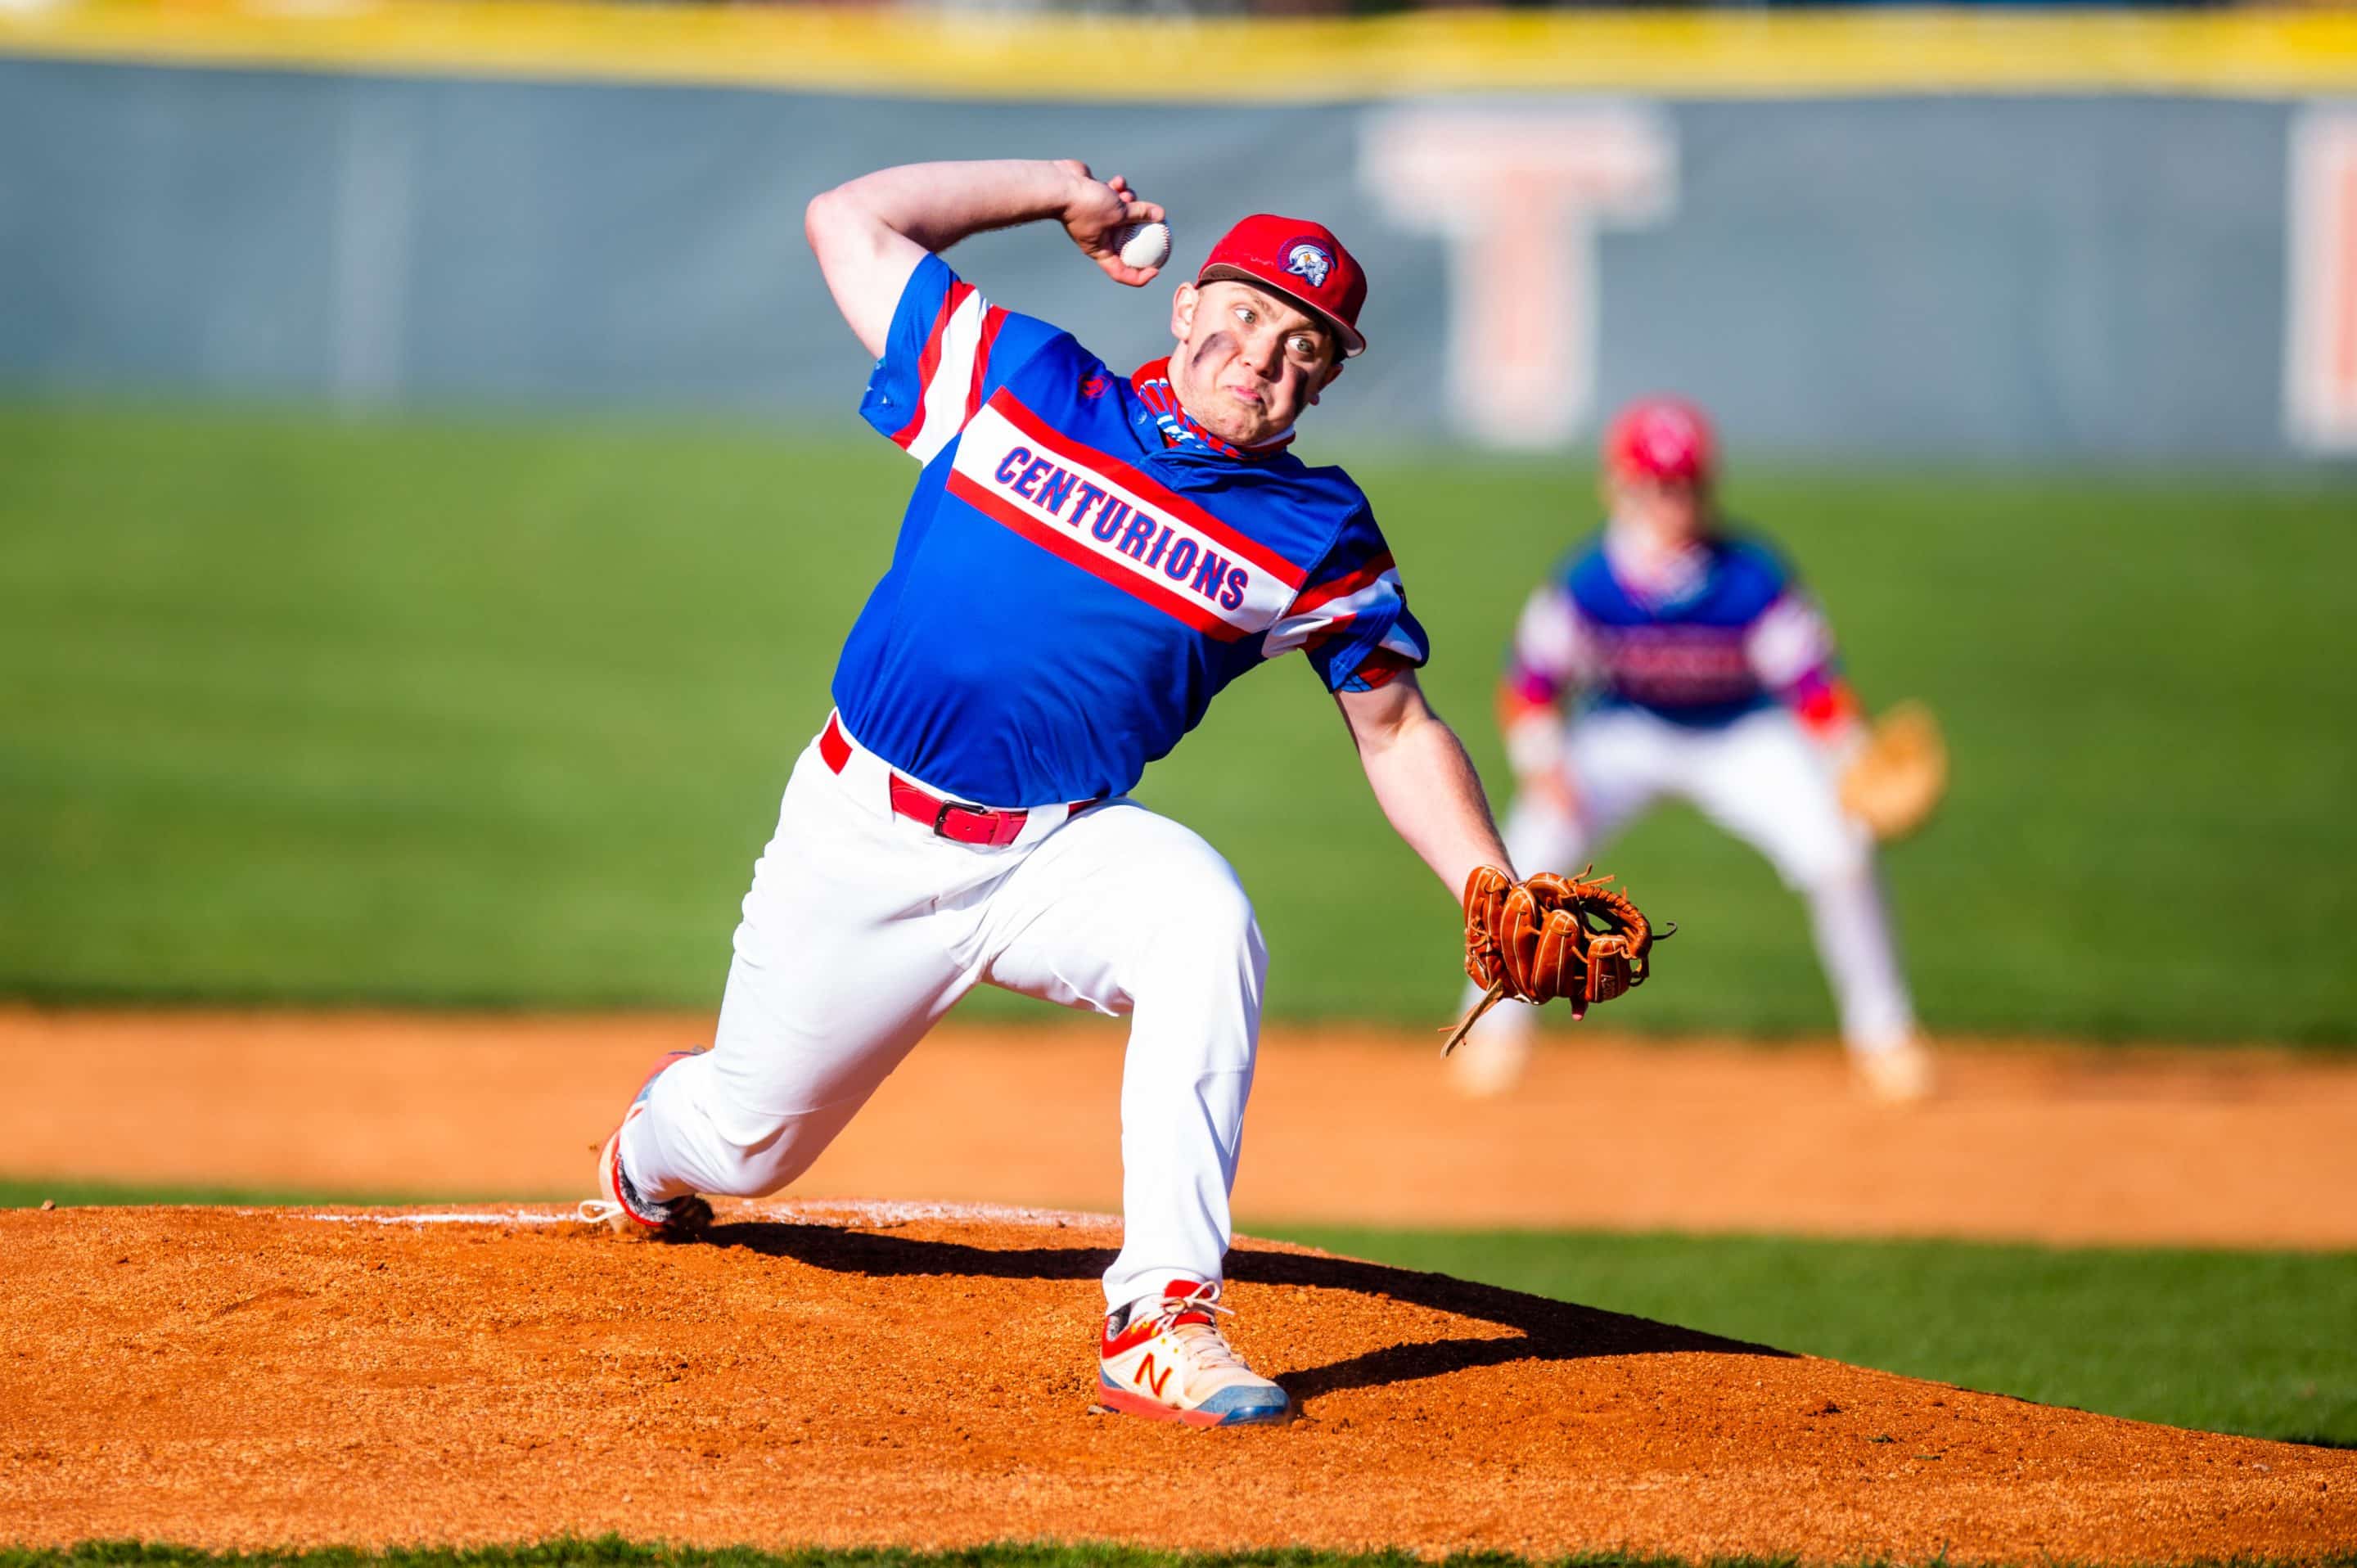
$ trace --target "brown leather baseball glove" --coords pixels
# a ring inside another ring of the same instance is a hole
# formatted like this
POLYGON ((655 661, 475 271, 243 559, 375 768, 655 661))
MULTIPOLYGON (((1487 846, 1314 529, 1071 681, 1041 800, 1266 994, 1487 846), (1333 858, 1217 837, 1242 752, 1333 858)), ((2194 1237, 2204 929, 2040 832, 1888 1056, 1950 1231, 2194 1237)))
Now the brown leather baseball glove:
POLYGON ((1605 886, 1612 877, 1591 877, 1592 865, 1575 878, 1542 873, 1516 885, 1495 867, 1482 866, 1469 874, 1464 894, 1468 975, 1486 993, 1451 1034, 1441 1053, 1447 1057, 1488 1008, 1509 996, 1538 1004, 1560 998, 1570 1001, 1576 1019, 1584 1016, 1588 1004, 1618 998, 1649 977, 1651 947, 1676 931, 1674 922, 1658 930, 1623 894, 1605 886))

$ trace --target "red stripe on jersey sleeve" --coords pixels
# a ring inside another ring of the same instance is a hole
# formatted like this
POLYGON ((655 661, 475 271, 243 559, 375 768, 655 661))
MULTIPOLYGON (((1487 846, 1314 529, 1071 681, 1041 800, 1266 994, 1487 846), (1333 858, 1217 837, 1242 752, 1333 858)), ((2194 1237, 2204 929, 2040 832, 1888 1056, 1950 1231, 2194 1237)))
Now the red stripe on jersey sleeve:
POLYGON ((890 438, 905 450, 918 439, 925 421, 930 385, 939 367, 942 343, 948 324, 966 296, 974 292, 972 285, 961 280, 953 282, 938 310, 917 368, 915 409, 907 424, 890 438))
POLYGON ((1288 618, 1310 612, 1321 606, 1370 586, 1395 566, 1394 559, 1388 551, 1375 556, 1356 571, 1306 589, 1286 612, 1288 618))
POLYGON ((1562 693, 1564 683, 1554 677, 1528 664, 1517 655, 1511 656, 1501 683, 1499 699, 1501 727, 1507 727, 1508 704, 1512 703, 1514 716, 1543 708, 1551 710, 1562 693))
POLYGON ((1318 649, 1348 630, 1359 618, 1356 613, 1343 615, 1318 626, 1306 635, 1300 646, 1305 651, 1318 649))
POLYGON ((1861 714, 1862 706, 1846 682, 1836 676, 1827 675, 1821 667, 1803 678, 1788 693, 1788 700, 1804 729, 1820 739, 1836 731, 1861 714))
POLYGON ((969 423, 982 406, 985 375, 996 338, 1007 315, 1004 307, 991 306, 985 312, 980 330, 963 416, 969 423))

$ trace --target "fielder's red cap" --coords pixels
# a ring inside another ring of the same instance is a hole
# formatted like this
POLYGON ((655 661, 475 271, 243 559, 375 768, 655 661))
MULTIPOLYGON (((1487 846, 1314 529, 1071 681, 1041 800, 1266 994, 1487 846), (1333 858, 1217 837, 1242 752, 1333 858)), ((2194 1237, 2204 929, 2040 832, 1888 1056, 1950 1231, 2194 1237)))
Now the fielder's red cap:
POLYGON ((1663 481, 1708 482, 1715 465, 1714 441, 1707 418, 1698 406, 1680 399, 1654 396, 1628 404, 1612 421, 1603 442, 1603 458, 1609 468, 1628 476, 1663 481))
POLYGON ((1288 297, 1332 325, 1346 357, 1363 353, 1367 344, 1355 325, 1367 295, 1367 281, 1361 266, 1328 228, 1311 221, 1259 213, 1238 221, 1214 247, 1197 278, 1198 284, 1225 278, 1249 282, 1288 297))

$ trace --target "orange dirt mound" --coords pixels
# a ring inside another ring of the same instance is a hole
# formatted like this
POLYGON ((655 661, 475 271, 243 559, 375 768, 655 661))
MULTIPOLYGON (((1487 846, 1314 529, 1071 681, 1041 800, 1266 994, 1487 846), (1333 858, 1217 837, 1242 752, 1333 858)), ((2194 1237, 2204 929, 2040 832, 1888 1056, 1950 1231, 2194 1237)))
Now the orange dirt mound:
POLYGON ((131 1535, 213 1546, 526 1541, 570 1532, 705 1542, 953 1545, 1005 1539, 1100 1539, 1203 1549, 1279 1544, 1554 1552, 1616 1546, 1699 1554, 1795 1552, 1813 1559, 2306 1557, 2357 1539, 2357 1455, 2179 1431, 1920 1382, 1462 1282, 1251 1241, 1232 1257, 1233 1339, 1303 1402, 1306 1417, 1286 1429, 1202 1434, 1091 1412, 1096 1279, 1117 1238, 1109 1220, 1023 1211, 810 1203, 726 1206, 712 1245, 663 1246, 615 1239, 544 1208, 438 1224, 378 1211, 70 1210, 1 1213, 0 1532, 34 1544, 131 1535))

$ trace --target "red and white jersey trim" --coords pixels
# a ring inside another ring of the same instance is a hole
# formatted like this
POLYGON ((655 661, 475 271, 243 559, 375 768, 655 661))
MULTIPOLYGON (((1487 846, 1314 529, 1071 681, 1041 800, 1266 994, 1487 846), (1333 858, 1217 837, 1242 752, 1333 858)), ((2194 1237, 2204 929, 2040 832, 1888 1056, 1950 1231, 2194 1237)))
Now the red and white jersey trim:
POLYGON ((919 364, 920 400, 914 414, 891 438, 921 463, 928 462, 955 437, 979 408, 991 348, 1006 314, 961 280, 952 284, 942 301, 919 364))
POLYGON ((1297 593, 1304 572, 1122 461, 1049 427, 1004 390, 974 414, 959 442, 945 485, 949 493, 1027 539, 1195 628, 1226 642, 1268 630, 1297 593))
POLYGON ((1533 591, 1518 621, 1514 639, 1515 659, 1524 670, 1544 677, 1561 689, 1587 684, 1598 672, 1595 651, 1581 625, 1579 614, 1570 596, 1559 585, 1549 583, 1533 591))
MULTIPOLYGON (((1264 642, 1264 657, 1274 658, 1292 650, 1315 645, 1340 633, 1362 614, 1405 597, 1400 577, 1391 556, 1385 553, 1351 574, 1306 590, 1270 629, 1264 642)), ((1419 661, 1424 652, 1405 632, 1396 628, 1380 645, 1419 661)))
POLYGON ((1748 662, 1762 686, 1771 693, 1783 693, 1830 663, 1835 652, 1830 625, 1813 602, 1805 594, 1788 592, 1776 599, 1749 629, 1743 641, 1748 662))

